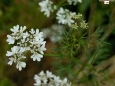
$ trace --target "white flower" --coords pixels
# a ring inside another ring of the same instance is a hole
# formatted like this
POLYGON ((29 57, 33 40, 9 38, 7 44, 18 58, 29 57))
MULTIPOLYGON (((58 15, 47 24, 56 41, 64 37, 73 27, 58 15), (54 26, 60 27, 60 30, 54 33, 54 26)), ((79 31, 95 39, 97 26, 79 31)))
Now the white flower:
POLYGON ((47 84, 47 80, 48 82, 47 78, 46 73, 45 75, 44 71, 41 71, 39 75, 41 80, 43 81, 43 84, 47 84))
POLYGON ((39 32, 39 29, 36 29, 36 31, 34 35, 35 40, 38 41, 43 38, 43 32, 39 32))
POLYGON ((21 25, 20 28, 19 32, 22 33, 24 33, 22 32, 26 30, 26 26, 22 27, 21 25))
POLYGON ((62 25, 55 25, 57 24, 53 25, 52 25, 51 29, 52 27, 52 32, 50 37, 48 38, 54 43, 59 41, 63 38, 61 37, 63 33, 62 32, 63 28, 64 30, 64 26, 62 25))
POLYGON ((40 7, 42 13, 43 11, 44 13, 48 18, 50 16, 50 12, 53 12, 57 7, 54 5, 53 7, 53 2, 48 0, 43 0, 43 1, 38 3, 40 7))
POLYGON ((19 28, 19 25, 14 26, 12 29, 11 27, 12 34, 8 35, 7 36, 8 39, 6 40, 8 43, 9 44, 14 44, 16 42, 14 41, 22 38, 24 38, 24 39, 28 37, 30 35, 26 32, 25 34, 24 31, 26 28, 26 26, 22 27, 21 25, 19 28))
POLYGON ((65 79, 61 81, 61 86, 71 86, 71 83, 68 83, 67 78, 63 78, 65 79))
POLYGON ((34 77, 34 79, 36 83, 34 83, 34 86, 36 86, 41 85, 41 81, 39 76, 36 74, 34 77))
POLYGON ((16 55, 20 57, 20 56, 24 51, 25 53, 25 48, 17 46, 13 46, 11 49, 11 51, 7 51, 6 56, 11 56, 16 55))
POLYGON ((16 39, 14 40, 18 40, 19 39, 28 37, 28 33, 26 32, 25 34, 24 32, 26 28, 26 26, 22 27, 21 25, 19 28, 19 25, 14 26, 12 29, 11 27, 11 31, 14 32, 10 35, 16 39))
POLYGON ((7 56, 11 56, 17 54, 19 50, 19 47, 17 46, 13 46, 11 49, 11 51, 7 51, 6 57, 7 56))
POLYGON ((23 33, 24 30, 26 30, 26 26, 22 27, 22 26, 17 25, 15 26, 12 28, 11 27, 11 32, 12 30, 13 34, 20 33, 18 32, 23 33))
POLYGON ((54 76, 54 81, 56 84, 56 85, 60 84, 61 80, 59 76, 54 76))
POLYGON ((23 67, 24 69, 26 66, 26 64, 27 63, 18 61, 16 67, 18 69, 21 71, 23 67))
POLYGON ((9 60, 8 65, 12 65, 14 61, 15 62, 16 62, 16 58, 9 58, 10 62, 9 60))
POLYGON ((29 31, 31 34, 34 34, 35 32, 33 28, 29 31))
POLYGON ((21 54, 26 51, 25 47, 20 47, 19 51, 17 52, 21 54))
POLYGON ((23 37, 24 39, 28 37, 29 36, 28 32, 24 33, 23 32, 23 37))
POLYGON ((14 27, 10 29, 13 33, 15 33, 19 32, 19 25, 18 25, 14 26, 14 27))
POLYGON ((48 38, 54 43, 60 41, 62 39, 62 35, 63 33, 62 32, 64 28, 64 26, 63 25, 55 24, 50 27, 52 28, 47 29, 49 28, 44 29, 46 28, 42 29, 42 31, 44 34, 43 33, 43 38, 48 38))
POLYGON ((57 15, 56 19, 58 20, 58 23, 63 24, 67 24, 69 27, 73 22, 74 24, 74 19, 73 21, 72 16, 76 14, 71 12, 67 9, 60 8, 56 14, 57 15))
POLYGON ((72 5, 72 2, 74 6, 75 4, 76 6, 77 2, 82 3, 82 0, 67 0, 68 4, 71 5, 72 5))
POLYGON ((64 80, 61 80, 59 76, 56 76, 51 73, 53 72, 46 71, 46 73, 43 72, 45 71, 41 71, 39 74, 35 74, 34 79, 35 81, 34 86, 71 86, 71 82, 70 84, 67 79, 66 77, 64 80))
POLYGON ((32 61, 37 61, 35 60, 40 61, 42 60, 40 59, 44 56, 43 55, 36 53, 34 54, 30 57, 34 60, 32 61))
POLYGON ((42 52, 46 50, 45 45, 41 45, 41 47, 37 50, 42 54, 44 54, 44 52, 42 52))
POLYGON ((14 44, 15 40, 15 38, 10 35, 7 35, 8 39, 6 40, 8 43, 9 44, 14 44))
POLYGON ((55 76, 51 73, 53 72, 49 72, 47 69, 46 74, 47 78, 51 78, 55 76))
POLYGON ((45 29, 42 29, 42 31, 44 34, 43 35, 44 40, 45 39, 50 36, 51 32, 52 32, 51 29, 47 28, 43 28, 45 29))
POLYGON ((44 54, 43 50, 44 52, 46 50, 45 45, 46 41, 43 41, 43 38, 42 38, 38 40, 33 39, 35 40, 30 41, 31 45, 30 44, 31 48, 31 51, 30 49, 31 53, 37 52, 35 51, 38 51, 42 54, 44 54))

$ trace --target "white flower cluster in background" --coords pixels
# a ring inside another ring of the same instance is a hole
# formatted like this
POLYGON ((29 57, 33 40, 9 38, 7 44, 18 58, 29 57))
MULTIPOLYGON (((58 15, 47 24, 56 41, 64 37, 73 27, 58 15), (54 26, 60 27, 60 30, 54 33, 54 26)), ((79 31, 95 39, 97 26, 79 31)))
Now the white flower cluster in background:
POLYGON ((35 75, 34 78, 35 81, 34 86, 71 86, 71 83, 68 82, 67 78, 64 78, 64 80, 61 80, 59 76, 55 76, 55 75, 51 73, 53 72, 46 71, 46 73, 43 72, 45 71, 41 71, 40 73, 35 75))
POLYGON ((48 0, 43 0, 43 1, 38 3, 39 7, 40 5, 41 12, 45 12, 44 13, 48 18, 50 16, 50 12, 52 12, 57 8, 56 5, 53 5, 53 2, 48 0))
MULTIPOLYGON (((59 24, 62 24, 70 26, 73 22, 74 24, 74 19, 73 21, 72 16, 76 14, 75 12, 71 12, 67 9, 64 9, 61 7, 57 10, 56 15, 56 19, 57 19, 59 24)), ((43 11, 44 13, 48 18, 50 15, 50 13, 57 9, 57 6, 52 4, 54 3, 53 2, 49 0, 43 0, 43 1, 38 3, 40 7, 42 13, 43 11)), ((80 2, 81 4, 82 0, 67 0, 68 4, 72 5, 71 4, 73 3, 75 6, 77 2, 80 2)))
POLYGON ((64 26, 63 25, 55 24, 50 27, 52 28, 46 28, 42 29, 43 34, 44 32, 43 37, 45 38, 49 38, 51 42, 52 41, 54 43, 59 41, 63 38, 61 37, 62 35, 62 31, 64 28, 64 26))
POLYGON ((9 60, 8 64, 11 65, 14 63, 16 63, 16 68, 20 70, 21 72, 22 68, 25 68, 26 67, 26 63, 21 61, 21 60, 26 58, 26 56, 24 54, 28 51, 30 51, 32 55, 31 54, 31 59, 32 57, 33 61, 41 61, 41 57, 42 59, 44 52, 42 52, 46 50, 45 45, 46 41, 44 41, 43 34, 43 32, 39 32, 39 29, 36 29, 36 31, 33 29, 32 28, 29 32, 25 31, 27 32, 23 32, 26 30, 26 26, 23 27, 18 25, 16 27, 15 25, 12 29, 11 27, 12 34, 6 36, 8 37, 6 41, 9 43, 7 44, 16 44, 16 46, 13 46, 11 49, 11 51, 7 51, 6 56, 7 56, 11 57, 9 58, 10 62, 9 60))
POLYGON ((74 6, 75 5, 79 2, 80 3, 82 3, 82 0, 67 0, 68 4, 71 5, 72 5, 72 2, 74 6))
POLYGON ((59 24, 65 24, 69 26, 73 23, 74 23, 74 19, 73 21, 72 16, 73 16, 77 13, 71 12, 67 9, 60 8, 57 13, 56 16, 57 14, 56 19, 57 19, 59 24))

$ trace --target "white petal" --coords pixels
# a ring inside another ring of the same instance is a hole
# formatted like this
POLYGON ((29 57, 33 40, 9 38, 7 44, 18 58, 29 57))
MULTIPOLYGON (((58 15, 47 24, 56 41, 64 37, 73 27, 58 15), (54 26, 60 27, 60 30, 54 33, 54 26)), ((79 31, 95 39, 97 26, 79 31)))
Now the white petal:
POLYGON ((9 44, 14 44, 15 40, 14 37, 13 37, 9 35, 7 35, 8 39, 6 40, 8 43, 9 44))
POLYGON ((7 50, 6 56, 12 56, 14 54, 12 52, 8 51, 7 50))

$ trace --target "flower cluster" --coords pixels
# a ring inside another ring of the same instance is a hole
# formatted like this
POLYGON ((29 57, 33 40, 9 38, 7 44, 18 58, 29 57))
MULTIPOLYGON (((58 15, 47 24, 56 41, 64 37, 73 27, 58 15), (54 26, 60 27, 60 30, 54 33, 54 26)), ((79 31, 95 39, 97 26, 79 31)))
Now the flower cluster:
POLYGON ((82 20, 81 21, 82 15, 83 14, 77 13, 79 14, 75 15, 72 17, 75 21, 75 23, 71 24, 71 26, 70 27, 74 29, 78 29, 79 27, 85 29, 89 28, 88 27, 88 23, 85 22, 85 20, 82 20), (81 20, 80 22, 80 25, 78 25, 77 20, 81 20))
POLYGON ((44 52, 42 52, 46 50, 45 45, 46 41, 44 41, 43 34, 43 32, 39 32, 39 31, 37 28, 36 31, 33 29, 32 28, 29 32, 25 31, 27 32, 23 32, 26 30, 26 26, 22 27, 21 25, 20 28, 18 24, 16 27, 15 25, 12 29, 11 27, 12 34, 6 36, 9 38, 6 40, 8 43, 9 44, 16 44, 16 46, 13 46, 11 49, 11 51, 7 51, 6 56, 7 56, 11 57, 9 58, 10 62, 9 60, 8 64, 11 65, 14 63, 12 62, 16 63, 16 68, 20 70, 21 72, 22 68, 25 68, 26 67, 26 63, 21 61, 23 59, 27 57, 23 55, 26 53, 24 52, 30 51, 32 53, 31 58, 34 60, 32 61, 38 60, 36 61, 40 61, 43 56, 44 52))
POLYGON ((48 0, 44 0, 44 1, 38 3, 40 7, 42 13, 43 11, 44 13, 48 18, 50 16, 50 12, 52 12, 57 8, 55 4, 53 7, 53 2, 48 0))
POLYGON ((57 15, 56 19, 58 20, 58 23, 63 24, 67 24, 69 27, 73 22, 74 24, 74 19, 73 21, 72 16, 73 16, 77 13, 71 12, 67 9, 60 8, 57 13, 56 15, 57 15))
POLYGON ((67 0, 68 4, 71 5, 72 5, 73 2, 73 5, 76 5, 78 1, 80 3, 83 1, 81 0, 67 0))
MULTIPOLYGON (((76 14, 73 12, 71 12, 67 9, 63 9, 62 7, 57 11, 56 15, 56 19, 57 19, 59 24, 65 24, 69 26, 73 23, 74 23, 74 19, 73 21, 72 16, 76 14)), ((44 13, 48 18, 50 16, 50 12, 52 12, 57 9, 57 6, 52 4, 54 3, 53 2, 49 0, 43 0, 43 1, 38 3, 40 7, 42 13, 43 11, 44 13)), ((77 1, 70 1, 68 0, 70 4, 70 2, 73 3, 71 2, 77 3, 77 1)), ((79 1, 80 3, 80 0, 79 1)))
POLYGON ((35 75, 34 78, 35 81, 34 86, 71 86, 71 82, 70 84, 67 79, 66 77, 64 80, 61 80, 59 76, 56 76, 51 73, 53 72, 46 71, 46 73, 43 72, 45 71, 41 71, 40 73, 35 75))
POLYGON ((81 24, 80 27, 86 29, 88 28, 88 22, 87 24, 85 20, 81 20, 83 21, 79 24, 81 24))
POLYGON ((63 25, 55 24, 50 27, 52 28, 46 28, 42 29, 43 34, 44 32, 43 37, 45 38, 49 38, 51 42, 52 41, 54 43, 61 40, 63 38, 61 37, 63 33, 62 32, 62 31, 64 27, 63 25))

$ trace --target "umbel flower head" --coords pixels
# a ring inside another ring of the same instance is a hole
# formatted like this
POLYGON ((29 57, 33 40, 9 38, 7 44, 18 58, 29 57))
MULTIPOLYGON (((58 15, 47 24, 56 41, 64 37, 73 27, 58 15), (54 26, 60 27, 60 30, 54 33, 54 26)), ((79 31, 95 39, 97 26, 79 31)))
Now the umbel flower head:
POLYGON ((53 7, 53 2, 49 0, 43 0, 43 1, 38 3, 40 7, 42 13, 43 11, 44 13, 48 18, 50 16, 50 12, 52 12, 57 8, 55 4, 53 7))
POLYGON ((69 26, 73 23, 74 23, 74 19, 73 21, 72 16, 76 14, 77 13, 71 12, 67 9, 64 9, 61 7, 56 14, 57 15, 56 18, 57 19, 59 24, 65 24, 69 26))
POLYGON ((35 75, 34 78, 35 81, 34 86, 71 86, 71 83, 68 82, 67 78, 64 78, 64 80, 61 80, 59 76, 55 76, 55 75, 51 73, 53 72, 46 71, 46 73, 43 72, 45 71, 41 71, 40 73, 35 75))
POLYGON ((44 39, 47 38, 49 38, 51 42, 55 43, 63 39, 61 38, 63 37, 61 37, 63 33, 62 31, 64 27, 64 26, 59 24, 55 24, 53 25, 49 28, 46 28, 42 29, 42 31, 44 34, 43 35, 44 39))
POLYGON ((72 2, 74 6, 75 4, 76 6, 77 2, 82 3, 82 0, 67 0, 68 4, 71 5, 72 5, 72 2))
POLYGON ((44 41, 43 36, 43 32, 39 32, 39 29, 36 29, 36 31, 33 29, 32 29, 28 32, 23 32, 26 30, 26 26, 22 27, 22 26, 17 25, 15 26, 12 28, 11 27, 12 34, 6 36, 8 37, 6 41, 9 43, 7 44, 15 44, 13 43, 17 44, 11 48, 11 51, 7 51, 6 56, 7 56, 11 57, 9 58, 10 62, 9 60, 8 64, 11 65, 14 63, 16 63, 16 68, 20 70, 21 72, 22 68, 25 68, 26 67, 26 63, 21 61, 21 60, 26 58, 26 56, 24 54, 25 52, 30 51, 32 55, 31 54, 31 59, 32 57, 33 61, 41 61, 41 58, 43 58, 44 51, 46 50, 45 45, 46 41, 44 41))

